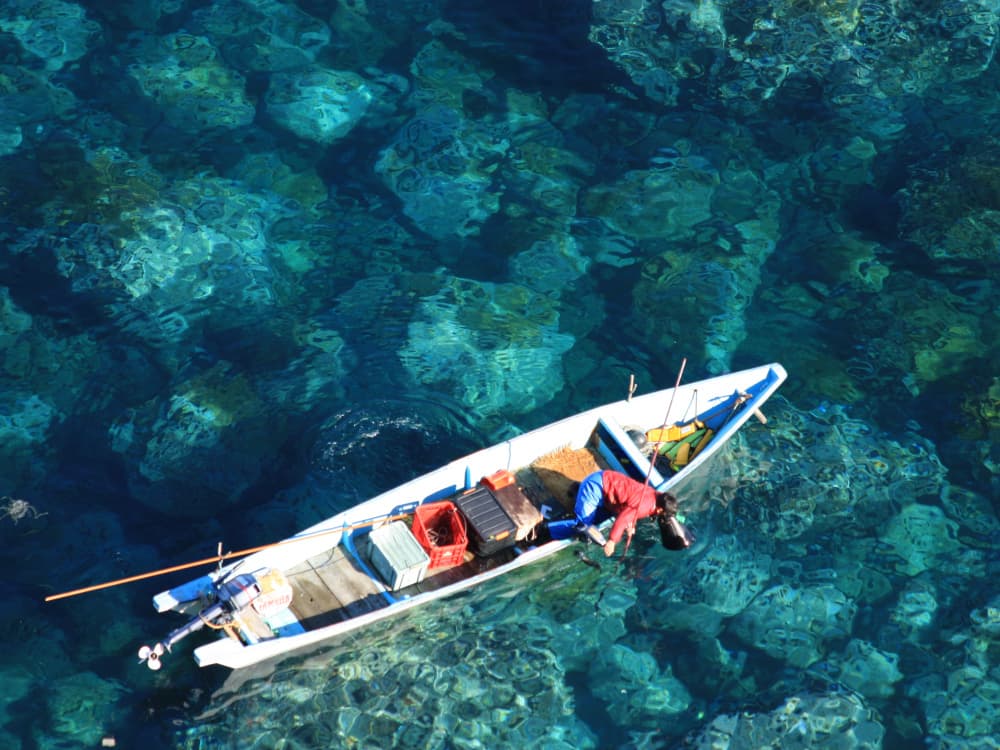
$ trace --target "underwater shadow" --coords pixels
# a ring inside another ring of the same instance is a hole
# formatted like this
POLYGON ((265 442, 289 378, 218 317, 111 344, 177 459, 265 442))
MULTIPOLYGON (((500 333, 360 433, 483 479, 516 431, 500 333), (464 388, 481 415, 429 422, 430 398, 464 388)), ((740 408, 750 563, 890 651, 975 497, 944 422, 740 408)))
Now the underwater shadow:
POLYGON ((505 3, 495 3, 488 0, 448 2, 442 16, 459 30, 465 41, 448 41, 466 55, 496 70, 505 81, 518 88, 559 95, 590 92, 607 93, 612 86, 621 87, 641 98, 646 98, 625 73, 608 60, 605 51, 590 41, 588 36, 592 18, 592 8, 589 0, 559 0, 543 3, 532 0, 515 0, 505 3))

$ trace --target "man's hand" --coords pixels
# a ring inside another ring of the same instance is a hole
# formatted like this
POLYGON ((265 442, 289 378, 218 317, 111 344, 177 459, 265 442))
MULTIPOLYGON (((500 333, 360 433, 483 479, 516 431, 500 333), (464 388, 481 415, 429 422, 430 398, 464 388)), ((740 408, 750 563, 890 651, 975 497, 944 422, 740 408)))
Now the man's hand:
POLYGON ((612 556, 615 550, 616 545, 614 541, 608 541, 604 544, 604 554, 608 557, 612 556))

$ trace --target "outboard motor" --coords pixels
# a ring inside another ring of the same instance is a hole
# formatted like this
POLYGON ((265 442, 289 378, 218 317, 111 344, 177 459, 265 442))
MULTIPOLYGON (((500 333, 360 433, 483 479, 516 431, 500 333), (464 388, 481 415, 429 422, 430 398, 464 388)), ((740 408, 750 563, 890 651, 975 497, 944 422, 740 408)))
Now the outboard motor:
POLYGON ((253 574, 241 574, 217 586, 217 602, 198 612, 197 616, 186 624, 170 633, 164 640, 151 647, 144 645, 138 650, 138 657, 152 670, 159 670, 162 665, 160 657, 171 650, 173 645, 187 636, 201 629, 207 624, 221 624, 229 620, 234 613, 250 605, 262 592, 262 587, 253 574))

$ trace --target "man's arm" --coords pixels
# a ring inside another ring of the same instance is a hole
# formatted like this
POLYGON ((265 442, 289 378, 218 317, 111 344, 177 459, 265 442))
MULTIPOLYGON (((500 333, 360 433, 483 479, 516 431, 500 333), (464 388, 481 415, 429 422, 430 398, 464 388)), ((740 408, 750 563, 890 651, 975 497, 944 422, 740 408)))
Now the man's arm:
POLYGON ((626 508, 617 516, 609 534, 609 539, 604 548, 606 555, 610 556, 614 552, 615 546, 621 539, 624 533, 628 532, 630 536, 633 532, 636 514, 635 509, 631 508, 626 508))

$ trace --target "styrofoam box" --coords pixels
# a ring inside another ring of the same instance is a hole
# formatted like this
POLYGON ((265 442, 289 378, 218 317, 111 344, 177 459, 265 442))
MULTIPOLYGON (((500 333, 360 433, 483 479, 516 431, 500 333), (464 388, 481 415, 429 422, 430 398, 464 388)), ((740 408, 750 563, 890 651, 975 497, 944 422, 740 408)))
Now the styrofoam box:
POLYGON ((404 521, 396 521, 371 531, 369 538, 369 558, 379 574, 392 591, 418 583, 425 577, 430 559, 427 553, 421 546, 404 521))

